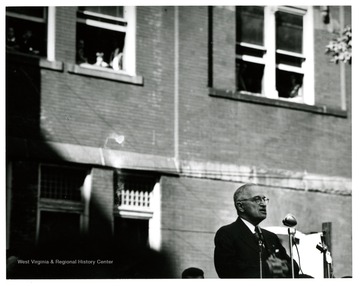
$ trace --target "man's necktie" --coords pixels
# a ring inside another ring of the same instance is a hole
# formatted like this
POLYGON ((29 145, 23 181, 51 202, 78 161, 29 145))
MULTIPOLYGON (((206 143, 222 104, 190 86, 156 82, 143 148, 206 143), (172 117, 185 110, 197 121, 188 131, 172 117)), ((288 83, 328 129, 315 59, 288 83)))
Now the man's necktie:
POLYGON ((268 253, 269 249, 269 247, 268 249, 267 244, 264 237, 262 232, 259 226, 255 226, 255 236, 257 239, 257 240, 268 253))
POLYGON ((260 226, 255 226, 255 237, 258 238, 256 239, 261 241, 264 242, 263 240, 263 236, 261 231, 259 227, 260 226))

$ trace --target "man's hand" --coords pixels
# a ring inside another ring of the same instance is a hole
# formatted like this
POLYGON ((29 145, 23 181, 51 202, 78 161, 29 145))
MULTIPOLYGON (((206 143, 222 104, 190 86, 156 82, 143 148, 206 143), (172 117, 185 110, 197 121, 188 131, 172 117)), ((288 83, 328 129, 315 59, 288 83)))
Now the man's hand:
POLYGON ((270 273, 274 276, 272 277, 278 278, 287 277, 289 270, 286 260, 282 260, 274 256, 270 256, 266 262, 267 262, 269 269, 270 273))

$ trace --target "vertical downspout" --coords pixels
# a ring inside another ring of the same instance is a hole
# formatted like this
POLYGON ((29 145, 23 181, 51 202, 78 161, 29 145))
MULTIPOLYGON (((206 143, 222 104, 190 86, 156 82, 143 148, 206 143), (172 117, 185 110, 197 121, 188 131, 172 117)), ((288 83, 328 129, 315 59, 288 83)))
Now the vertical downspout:
POLYGON ((175 5, 174 10, 174 158, 177 170, 179 170, 179 7, 175 5))
POLYGON ((213 8, 214 7, 210 6, 208 8, 208 87, 213 87, 213 8))
POLYGON ((38 164, 38 173, 37 198, 37 209, 36 227, 36 231, 35 244, 38 245, 39 245, 40 231, 40 221, 41 217, 40 204, 41 184, 41 179, 42 175, 41 171, 42 163, 38 164))
POLYGON ((10 247, 10 225, 11 219, 10 221, 11 211, 11 205, 12 197, 11 199, 12 185, 12 163, 10 162, 7 163, 6 178, 6 249, 7 251, 10 247))
MULTIPOLYGON (((341 102, 341 108, 342 110, 346 110, 346 105, 347 107, 346 100, 346 78, 345 63, 341 62, 340 63, 340 82, 341 102)), ((345 26, 345 22, 344 7, 340 5, 339 16, 340 28, 340 32, 342 32, 345 26)))

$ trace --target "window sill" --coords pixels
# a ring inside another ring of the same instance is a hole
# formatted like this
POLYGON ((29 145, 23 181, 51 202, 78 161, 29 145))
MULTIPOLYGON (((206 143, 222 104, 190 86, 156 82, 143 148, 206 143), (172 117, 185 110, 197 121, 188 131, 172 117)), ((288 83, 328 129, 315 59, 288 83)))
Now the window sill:
POLYGON ((6 60, 16 63, 22 64, 29 65, 37 66, 41 68, 46 69, 63 72, 64 70, 64 66, 63 62, 59 61, 50 61, 45 58, 35 55, 22 53, 14 51, 11 51, 6 53, 6 60))
POLYGON ((336 109, 332 108, 328 108, 325 106, 308 105, 303 103, 292 102, 278 99, 275 99, 246 94, 236 91, 217 89, 213 88, 209 88, 209 95, 213 97, 227 98, 228 99, 249 102, 257 104, 268 105, 277 107, 284 108, 299 110, 313 113, 326 115, 347 118, 349 113, 345 110, 336 109))
POLYGON ((133 76, 120 72, 114 71, 110 69, 102 68, 95 67, 91 65, 82 66, 78 65, 68 64, 67 67, 67 71, 72 74, 76 74, 85 76, 94 77, 111 80, 121 82, 137 85, 142 85, 144 84, 144 80, 142 76, 133 76))
POLYGON ((151 219, 153 216, 153 211, 149 208, 144 207, 126 206, 116 206, 118 207, 114 207, 114 214, 115 216, 119 216, 124 218, 141 219, 151 219))
POLYGON ((58 210, 70 212, 76 212, 80 213, 83 212, 84 206, 83 208, 83 203, 75 201, 56 199, 40 198, 39 201, 39 207, 43 210, 58 210))

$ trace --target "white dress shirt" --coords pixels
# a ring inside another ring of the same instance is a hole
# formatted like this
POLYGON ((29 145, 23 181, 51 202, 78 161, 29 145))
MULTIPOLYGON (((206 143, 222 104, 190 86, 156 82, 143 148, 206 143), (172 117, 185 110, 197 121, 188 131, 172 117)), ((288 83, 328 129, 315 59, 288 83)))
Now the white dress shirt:
POLYGON ((255 234, 255 226, 251 223, 244 219, 240 217, 241 219, 253 234, 255 234))

